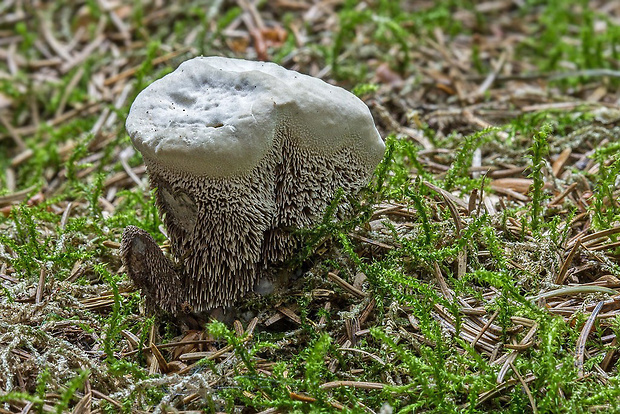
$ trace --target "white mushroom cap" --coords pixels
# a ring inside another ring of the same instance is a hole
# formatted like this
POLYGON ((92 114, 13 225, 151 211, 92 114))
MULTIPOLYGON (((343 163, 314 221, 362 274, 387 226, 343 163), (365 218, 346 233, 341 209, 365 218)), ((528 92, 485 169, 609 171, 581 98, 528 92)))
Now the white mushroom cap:
POLYGON ((285 128, 294 147, 317 155, 328 156, 344 147, 351 147, 372 170, 383 156, 384 145, 375 127, 367 106, 355 96, 343 89, 328 84, 319 79, 285 69, 275 64, 217 57, 198 57, 182 63, 176 71, 156 81, 138 95, 132 106, 126 122, 126 127, 136 148, 148 159, 174 171, 215 178, 247 174, 273 149, 276 132, 285 128))

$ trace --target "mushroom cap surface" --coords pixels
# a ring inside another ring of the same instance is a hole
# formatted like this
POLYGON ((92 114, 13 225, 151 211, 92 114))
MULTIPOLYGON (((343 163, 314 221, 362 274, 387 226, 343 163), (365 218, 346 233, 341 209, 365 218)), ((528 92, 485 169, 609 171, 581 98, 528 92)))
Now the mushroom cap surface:
POLYGON ((376 129, 368 107, 350 92, 315 78, 269 63, 219 57, 197 57, 183 63, 173 72, 154 82, 136 97, 126 121, 126 127, 136 148, 148 159, 172 171, 211 178, 221 178, 247 175, 269 155, 279 137, 289 140, 291 145, 312 155, 327 156, 347 147, 354 151, 358 159, 372 171, 383 156, 384 144, 376 129))

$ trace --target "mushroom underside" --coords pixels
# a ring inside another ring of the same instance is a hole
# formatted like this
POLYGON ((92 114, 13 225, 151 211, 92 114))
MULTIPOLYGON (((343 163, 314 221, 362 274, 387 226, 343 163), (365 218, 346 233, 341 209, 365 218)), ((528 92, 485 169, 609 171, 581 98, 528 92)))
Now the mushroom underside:
MULTIPOLYGON (((145 157, 151 184, 156 189, 156 201, 168 231, 172 254, 180 261, 179 286, 164 286, 166 280, 156 283, 156 289, 175 290, 180 303, 186 303, 195 312, 233 305, 235 301, 253 289, 259 279, 271 265, 282 263, 291 258, 301 242, 293 229, 308 227, 318 222, 339 187, 349 194, 358 191, 366 182, 370 172, 363 168, 347 148, 343 149, 327 157, 296 149, 285 139, 279 150, 275 150, 246 176, 223 179, 212 179, 171 172, 145 157)), ((163 294, 146 289, 145 293, 156 303, 163 294)))

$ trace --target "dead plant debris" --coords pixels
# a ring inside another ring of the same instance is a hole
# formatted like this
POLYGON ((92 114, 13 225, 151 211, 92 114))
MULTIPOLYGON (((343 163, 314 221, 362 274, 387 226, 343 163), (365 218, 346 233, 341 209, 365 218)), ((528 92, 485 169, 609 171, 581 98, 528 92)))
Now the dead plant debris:
POLYGON ((566 2, 487 1, 456 8, 446 2, 246 0, 202 2, 6 1, 0 7, 0 245, 0 412, 216 412, 251 407, 266 414, 313 408, 386 413, 416 403, 422 412, 440 408, 498 410, 516 403, 534 412, 549 409, 548 392, 568 407, 577 390, 553 377, 550 367, 527 365, 535 353, 558 363, 557 370, 598 391, 581 399, 584 409, 614 412, 617 403, 620 265, 618 160, 620 128, 618 52, 620 6, 616 1, 566 2), (122 125, 132 99, 141 89, 188 58, 203 54, 270 60, 356 91, 371 109, 379 129, 395 153, 386 168, 383 187, 363 201, 373 209, 364 222, 324 232, 287 290, 268 298, 251 297, 242 302, 229 328, 206 328, 199 316, 175 321, 145 316, 137 293, 124 276, 116 248, 125 224, 149 225, 155 234, 160 224, 146 188, 145 169, 126 136, 122 125), (438 366, 460 364, 457 374, 472 381, 443 390, 438 366), (490 371, 464 373, 466 359, 490 371), (565 33, 547 23, 565 18, 565 33), (548 147, 531 154, 536 138, 548 147), (540 138, 545 123, 552 131, 540 138))

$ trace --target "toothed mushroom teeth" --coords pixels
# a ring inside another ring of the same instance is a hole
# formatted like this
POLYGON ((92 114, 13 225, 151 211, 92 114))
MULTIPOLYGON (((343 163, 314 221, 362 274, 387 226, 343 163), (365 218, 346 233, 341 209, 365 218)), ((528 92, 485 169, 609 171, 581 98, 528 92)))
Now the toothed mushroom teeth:
POLYGON ((126 127, 135 147, 142 153, 163 219, 168 231, 173 255, 180 260, 181 300, 197 311, 229 306, 254 287, 262 270, 268 265, 286 260, 297 246, 290 229, 310 226, 318 221, 339 187, 349 194, 358 192, 367 182, 383 155, 385 146, 376 129, 368 107, 351 93, 312 77, 268 63, 218 57, 198 57, 185 62, 172 73, 153 83, 139 94, 133 104, 126 122, 126 127))

